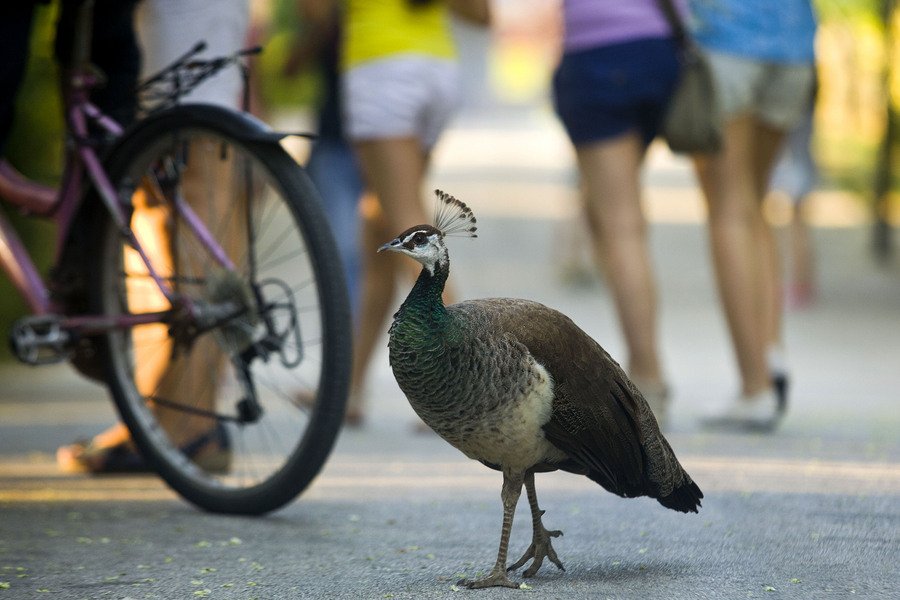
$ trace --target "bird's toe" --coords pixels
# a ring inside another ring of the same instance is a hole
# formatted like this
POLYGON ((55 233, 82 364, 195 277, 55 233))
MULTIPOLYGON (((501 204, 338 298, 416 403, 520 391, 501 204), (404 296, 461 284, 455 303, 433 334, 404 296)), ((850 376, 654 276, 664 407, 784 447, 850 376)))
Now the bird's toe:
POLYGON ((513 581, 502 570, 493 572, 484 578, 476 579, 463 579, 457 582, 457 586, 465 587, 472 589, 480 589, 490 587, 496 587, 519 588, 521 585, 513 581))
POLYGON ((540 532, 536 532, 535 536, 531 544, 519 560, 509 567, 506 571, 512 571, 524 566, 529 560, 533 560, 531 564, 523 574, 524 578, 533 577, 541 567, 545 558, 550 560, 559 570, 566 571, 551 543, 551 538, 563 536, 563 532, 559 530, 548 530, 544 529, 540 532))
POLYGON ((535 558, 531 565, 523 572, 523 576, 527 578, 535 577, 542 564, 543 560, 536 557, 535 558))

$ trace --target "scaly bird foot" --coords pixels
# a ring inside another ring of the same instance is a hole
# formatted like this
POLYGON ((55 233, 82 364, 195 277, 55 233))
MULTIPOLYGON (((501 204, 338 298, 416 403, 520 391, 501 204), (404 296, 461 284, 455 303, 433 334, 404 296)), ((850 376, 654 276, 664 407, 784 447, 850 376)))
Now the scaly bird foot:
POLYGON ((547 558, 561 570, 566 571, 558 557, 552 545, 550 538, 562 536, 562 531, 556 530, 551 531, 546 529, 541 523, 539 530, 534 531, 533 541, 522 557, 507 569, 507 571, 512 571, 517 569, 524 565, 528 560, 533 559, 533 561, 529 568, 523 573, 524 577, 533 577, 542 565, 544 558, 547 558))
POLYGON ((457 582, 457 585, 467 587, 471 589, 478 589, 490 587, 505 587, 518 589, 521 585, 509 579, 505 571, 496 568, 487 576, 480 579, 464 579, 457 582))

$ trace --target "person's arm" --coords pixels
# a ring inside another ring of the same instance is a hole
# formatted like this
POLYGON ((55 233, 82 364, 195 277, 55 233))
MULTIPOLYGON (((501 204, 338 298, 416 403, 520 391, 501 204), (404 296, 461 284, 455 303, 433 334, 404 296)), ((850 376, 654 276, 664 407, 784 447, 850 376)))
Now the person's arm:
POLYGON ((448 4, 452 12, 463 19, 471 23, 479 25, 490 25, 491 21, 491 15, 490 0, 448 0, 448 4))

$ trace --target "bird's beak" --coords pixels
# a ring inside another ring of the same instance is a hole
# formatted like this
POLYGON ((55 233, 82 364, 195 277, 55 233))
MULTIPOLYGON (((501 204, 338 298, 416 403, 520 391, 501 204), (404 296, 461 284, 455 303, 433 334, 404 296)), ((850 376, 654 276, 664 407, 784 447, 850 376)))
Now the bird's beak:
POLYGON ((394 251, 398 250, 401 246, 401 241, 398 237, 389 242, 385 243, 377 249, 377 253, 380 253, 384 251, 394 251))

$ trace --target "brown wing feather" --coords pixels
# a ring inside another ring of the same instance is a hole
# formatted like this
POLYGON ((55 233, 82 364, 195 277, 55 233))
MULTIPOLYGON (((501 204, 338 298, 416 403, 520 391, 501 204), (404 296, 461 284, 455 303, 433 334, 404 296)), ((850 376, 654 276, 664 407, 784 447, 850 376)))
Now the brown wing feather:
POLYGON ((508 299, 487 299, 465 302, 490 313, 503 331, 515 336, 548 371, 554 379, 555 395, 551 419, 544 427, 547 440, 571 457, 571 462, 556 466, 565 470, 585 474, 611 492, 628 497, 647 495, 657 498, 665 505, 678 510, 695 510, 702 494, 678 462, 671 448, 661 433, 649 406, 618 364, 605 350, 565 315, 538 303, 508 299))

